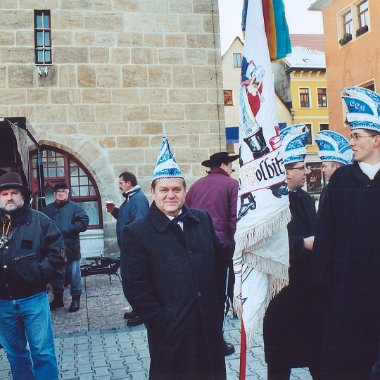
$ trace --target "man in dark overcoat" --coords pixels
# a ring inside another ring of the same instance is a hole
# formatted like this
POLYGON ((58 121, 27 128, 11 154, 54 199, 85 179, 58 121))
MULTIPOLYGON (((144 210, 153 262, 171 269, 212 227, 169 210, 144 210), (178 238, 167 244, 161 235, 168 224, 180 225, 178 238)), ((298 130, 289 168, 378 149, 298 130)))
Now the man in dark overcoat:
POLYGON ((312 283, 321 300, 321 311, 325 311, 324 318, 320 365, 322 379, 335 380, 366 380, 370 377, 371 368, 378 356, 378 345, 380 338, 380 263, 379 236, 380 194, 380 95, 364 88, 348 87, 343 92, 343 98, 348 106, 347 120, 351 130, 350 146, 352 148, 355 162, 336 171, 331 178, 320 213, 320 221, 316 237, 312 265, 312 283))
POLYGON ((164 139, 151 188, 153 202, 146 216, 129 225, 125 230, 127 244, 123 245, 121 259, 121 271, 124 293, 133 307, 143 320, 147 328, 150 357, 151 361, 149 379, 154 380, 222 380, 226 378, 222 334, 222 322, 224 298, 224 275, 228 260, 221 244, 216 236, 210 216, 204 211, 184 207, 186 189, 186 183, 164 139), (163 162, 170 155, 167 166, 163 162))
POLYGON ((283 139, 285 169, 289 193, 289 200, 291 216, 291 220, 288 225, 289 249, 289 285, 280 292, 270 303, 264 319, 264 339, 265 357, 268 367, 268 380, 286 380, 290 378, 291 368, 304 367, 309 367, 314 378, 316 378, 314 358, 313 317, 310 306, 309 277, 309 270, 317 219, 314 201, 309 194, 302 189, 309 171, 304 162, 306 152, 305 148, 307 133, 301 131, 297 136, 296 127, 289 132, 291 137, 283 139), (298 151, 292 152, 292 146, 304 146, 303 155, 298 151), (295 133, 294 138, 291 133, 295 133))

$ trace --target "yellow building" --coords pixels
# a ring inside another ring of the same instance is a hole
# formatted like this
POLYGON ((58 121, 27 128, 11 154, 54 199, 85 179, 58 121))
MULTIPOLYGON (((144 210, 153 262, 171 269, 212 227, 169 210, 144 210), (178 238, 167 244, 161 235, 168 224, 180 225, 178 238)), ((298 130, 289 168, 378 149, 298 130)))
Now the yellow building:
POLYGON ((299 35, 291 35, 292 45, 292 53, 283 60, 274 64, 275 82, 275 87, 278 93, 285 103, 291 105, 292 124, 306 124, 309 130, 307 153, 306 161, 312 172, 307 181, 307 190, 312 193, 317 193, 321 192, 323 179, 320 170, 321 163, 318 157, 318 149, 315 143, 315 133, 321 130, 329 129, 328 103, 325 56, 323 49, 323 35, 310 35, 303 34, 299 35))

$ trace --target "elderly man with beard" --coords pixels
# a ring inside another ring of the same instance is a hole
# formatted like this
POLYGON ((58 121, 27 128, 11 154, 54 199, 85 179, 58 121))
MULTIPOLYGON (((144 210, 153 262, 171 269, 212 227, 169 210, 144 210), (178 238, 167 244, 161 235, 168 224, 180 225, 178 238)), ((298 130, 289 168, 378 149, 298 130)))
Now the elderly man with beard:
POLYGON ((215 233, 211 218, 205 211, 185 208, 186 185, 184 178, 170 151, 166 138, 164 138, 153 179, 151 190, 153 201, 146 216, 129 225, 125 230, 127 244, 123 245, 121 260, 121 272, 124 292, 133 307, 143 320, 147 328, 151 362, 149 378, 153 380, 226 380, 222 331, 224 296, 224 275, 228 261, 228 250, 224 250, 215 233))
POLYGON ((5 173, 0 178, 0 217, 2 234, 0 241, 0 344, 5 348, 14 380, 58 380, 58 374, 47 292, 47 284, 56 277, 63 274, 65 267, 65 253, 63 240, 60 232, 50 218, 38 211, 32 209, 26 201, 30 195, 29 189, 24 186, 18 173, 5 173))

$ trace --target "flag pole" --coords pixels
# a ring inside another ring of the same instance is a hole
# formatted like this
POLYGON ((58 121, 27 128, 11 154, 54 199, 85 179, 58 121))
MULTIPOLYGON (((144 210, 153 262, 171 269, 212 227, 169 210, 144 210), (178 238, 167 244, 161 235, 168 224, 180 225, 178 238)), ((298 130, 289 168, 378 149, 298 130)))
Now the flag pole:
POLYGON ((247 346, 246 339, 246 335, 244 327, 243 319, 241 319, 241 334, 240 353, 240 357, 239 376, 239 380, 245 380, 246 378, 246 352, 247 346))

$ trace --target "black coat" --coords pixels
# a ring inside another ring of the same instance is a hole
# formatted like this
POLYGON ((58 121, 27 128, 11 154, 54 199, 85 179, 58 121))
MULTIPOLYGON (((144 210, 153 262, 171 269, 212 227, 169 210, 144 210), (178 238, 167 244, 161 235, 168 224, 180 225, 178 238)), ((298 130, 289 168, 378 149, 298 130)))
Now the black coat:
POLYGON ((273 365, 281 367, 293 367, 308 366, 314 362, 315 352, 314 348, 315 342, 313 323, 313 313, 310 307, 309 275, 311 259, 311 252, 304 248, 304 238, 315 235, 317 219, 314 201, 304 190, 300 189, 295 192, 289 192, 290 209, 292 218, 288 225, 290 267, 289 268, 289 286, 283 289, 270 303, 264 319, 264 336, 265 358, 267 363, 273 365))
POLYGON ((175 380, 189 379, 225 380, 225 366, 222 342, 222 324, 224 297, 224 274, 228 258, 215 234, 210 216, 203 211, 188 208, 189 216, 184 222, 184 232, 178 225, 174 225, 156 206, 154 201, 146 216, 128 226, 125 230, 126 244, 122 243, 121 264, 121 271, 124 293, 138 315, 142 317, 147 328, 151 361, 150 379, 175 380))
POLYGON ((69 262, 80 259, 81 255, 80 250, 80 240, 79 233, 86 231, 89 223, 89 217, 80 205, 72 201, 68 201, 60 204, 54 202, 46 206, 42 211, 54 221, 62 233, 66 249, 66 255, 69 262))
MULTIPOLYGON (((55 278, 61 276, 64 272, 66 264, 65 257, 64 245, 61 233, 53 222, 45 215, 38 211, 31 209, 29 205, 24 204, 22 208, 11 213, 11 222, 12 230, 9 241, 4 247, 0 248, 0 299, 17 299, 31 296, 46 290, 47 284, 55 278)), ((0 211, 0 219, 2 222, 4 216, 0 211)))
POLYGON ((380 336, 380 231, 379 227, 380 213, 380 171, 372 181, 362 172, 358 164, 354 163, 341 168, 334 173, 330 180, 322 207, 319 212, 320 222, 315 242, 312 266, 312 282, 322 302, 320 310, 326 310, 321 360, 321 368, 326 375, 324 379, 368 379, 372 364, 376 361, 380 336))

